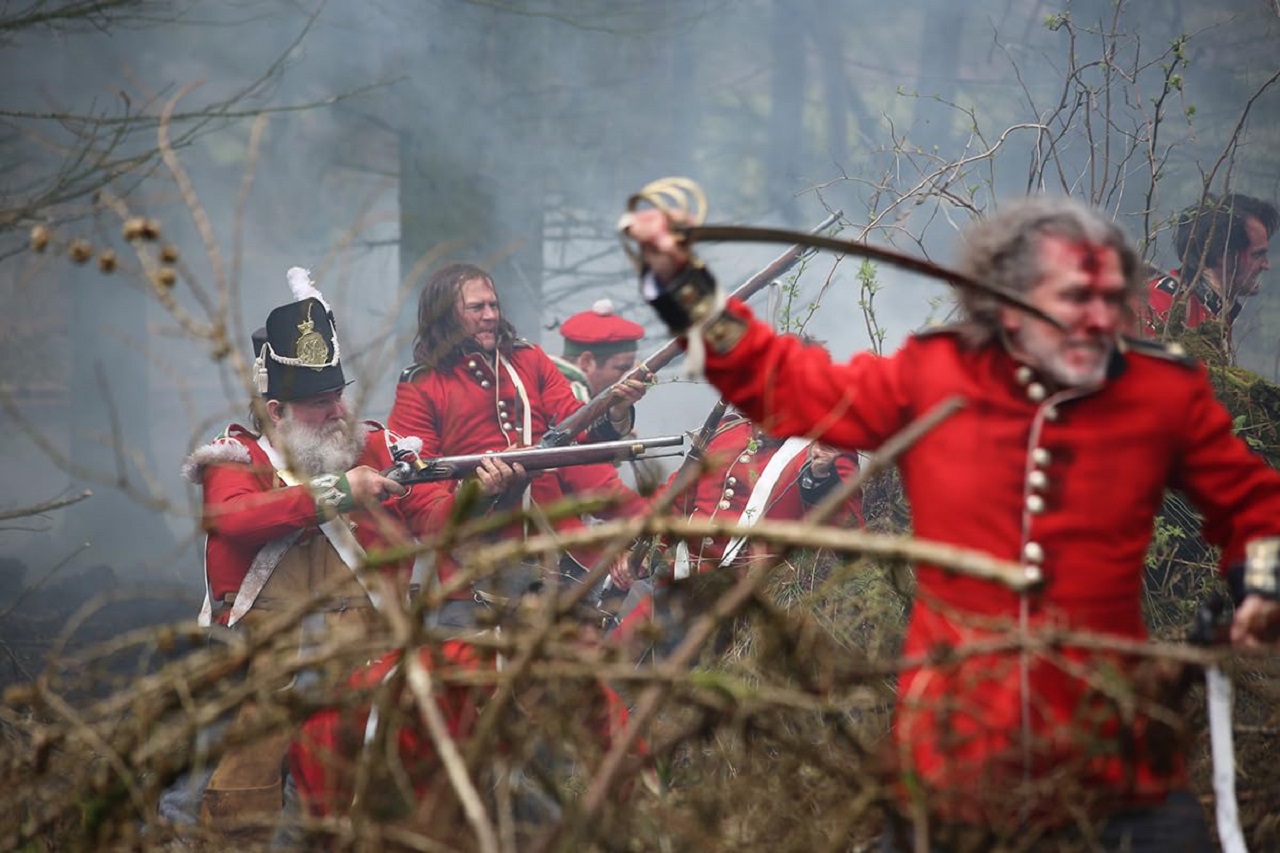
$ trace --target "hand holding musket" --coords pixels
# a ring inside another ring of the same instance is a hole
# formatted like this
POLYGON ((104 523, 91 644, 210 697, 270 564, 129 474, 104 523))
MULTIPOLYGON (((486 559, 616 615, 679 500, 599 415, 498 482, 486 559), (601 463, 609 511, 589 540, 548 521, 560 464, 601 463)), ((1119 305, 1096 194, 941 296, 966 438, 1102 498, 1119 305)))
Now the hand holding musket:
POLYGON ((681 454, 685 439, 683 435, 643 439, 626 440, 560 447, 522 448, 491 453, 439 457, 422 460, 400 459, 382 475, 404 486, 464 478, 476 472, 486 460, 500 461, 513 468, 518 465, 526 471, 537 471, 581 465, 632 461, 681 454), (676 448, 660 453, 665 448, 676 448))

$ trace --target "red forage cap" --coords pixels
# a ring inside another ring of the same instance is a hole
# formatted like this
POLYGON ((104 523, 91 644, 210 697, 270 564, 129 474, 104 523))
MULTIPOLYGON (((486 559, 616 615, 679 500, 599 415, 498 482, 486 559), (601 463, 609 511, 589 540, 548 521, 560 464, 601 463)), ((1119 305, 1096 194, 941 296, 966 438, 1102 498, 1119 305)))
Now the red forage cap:
POLYGON ((571 316, 561 326, 560 331, 566 342, 566 352, 571 355, 587 351, 598 352, 602 347, 615 352, 627 349, 636 349, 638 341, 644 337, 645 331, 641 325, 618 316, 611 301, 607 299, 600 299, 590 309, 571 316), (568 352, 576 349, 576 353, 568 352))

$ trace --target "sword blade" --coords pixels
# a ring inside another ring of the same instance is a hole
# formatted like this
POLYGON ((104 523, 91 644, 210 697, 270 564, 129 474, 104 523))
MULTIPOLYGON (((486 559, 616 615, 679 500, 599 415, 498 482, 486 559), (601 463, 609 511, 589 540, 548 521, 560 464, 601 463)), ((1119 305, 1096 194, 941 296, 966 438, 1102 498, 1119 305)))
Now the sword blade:
POLYGON ((1235 763, 1232 722, 1232 684, 1228 677, 1217 664, 1206 667, 1206 686, 1213 772, 1212 776, 1215 799, 1215 813, 1218 833, 1223 853, 1248 853, 1239 819, 1235 787, 1235 763))

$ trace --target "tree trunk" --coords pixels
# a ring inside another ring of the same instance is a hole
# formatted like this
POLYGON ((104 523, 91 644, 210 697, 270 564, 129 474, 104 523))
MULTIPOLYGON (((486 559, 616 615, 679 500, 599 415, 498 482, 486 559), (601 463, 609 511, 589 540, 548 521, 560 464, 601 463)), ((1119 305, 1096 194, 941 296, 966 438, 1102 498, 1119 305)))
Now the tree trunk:
MULTIPOLYGON (((476 262, 493 274, 505 315, 524 336, 537 340, 541 311, 543 170, 535 167, 517 173, 512 164, 529 162, 542 149, 536 132, 517 140, 496 131, 497 123, 484 117, 503 115, 504 123, 523 106, 499 83, 505 79, 532 81, 537 77, 542 28, 535 26, 515 27, 526 20, 463 4, 451 4, 439 8, 440 26, 432 27, 418 79, 442 83, 425 86, 419 97, 404 105, 403 115, 420 119, 406 124, 400 146, 400 263, 402 282, 416 294, 432 270, 446 262, 476 262), (456 33, 482 33, 478 40, 457 40, 456 33)), ((408 312, 416 316, 416 297, 407 301, 408 312)))
POLYGON ((789 0, 775 0, 771 33, 771 53, 774 64, 771 86, 768 145, 766 166, 767 196, 771 209, 775 210, 786 224, 797 227, 800 218, 795 196, 801 175, 799 164, 803 161, 803 117, 806 76, 802 18, 789 0))

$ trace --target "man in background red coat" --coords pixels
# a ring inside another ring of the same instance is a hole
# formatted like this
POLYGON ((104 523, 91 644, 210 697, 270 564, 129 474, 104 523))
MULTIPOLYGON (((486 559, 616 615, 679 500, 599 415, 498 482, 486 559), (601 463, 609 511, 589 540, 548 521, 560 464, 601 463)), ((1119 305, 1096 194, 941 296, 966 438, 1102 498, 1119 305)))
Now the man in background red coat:
POLYGON ((645 335, 644 327, 617 314, 610 299, 596 300, 589 310, 578 312, 561 323, 559 331, 564 341, 562 356, 549 356, 569 381, 576 397, 584 403, 620 381, 635 366, 639 342, 645 335))
POLYGON ((1224 325, 1225 347, 1230 347, 1232 326, 1247 300, 1259 292, 1262 274, 1269 269, 1269 242, 1280 223, 1280 215, 1273 204, 1245 195, 1232 193, 1220 198, 1212 197, 1183 211, 1176 225, 1175 245, 1181 268, 1147 282, 1147 325, 1156 335, 1163 334, 1175 305, 1181 305, 1181 328, 1189 330, 1215 319, 1224 325))
MULTIPOLYGON (((838 453, 827 446, 802 438, 776 439, 736 412, 720 423, 704 451, 708 469, 675 501, 674 510, 691 519, 719 520, 738 525, 750 525, 762 519, 798 521, 835 488, 858 472, 857 453, 838 453)), ((625 642, 639 626, 653 619, 662 633, 654 649, 660 657, 681 640, 693 613, 679 595, 670 596, 666 584, 679 584, 696 575, 718 569, 743 568, 769 555, 740 538, 723 536, 676 542, 665 551, 669 567, 664 567, 657 592, 646 584, 622 607, 626 617, 614 637, 625 642)), ((861 523, 861 497, 855 493, 829 524, 861 523)), ((614 565, 613 580, 620 589, 628 589, 642 579, 634 577, 630 562, 614 565)), ((673 485, 678 472, 668 480, 667 489, 673 485)), ((661 500, 662 491, 652 499, 661 500)))
POLYGON ((910 337, 891 357, 864 352, 836 365, 825 351, 778 334, 732 299, 722 311, 715 281, 672 230, 665 213, 647 208, 624 219, 645 263, 641 292, 676 333, 699 334, 706 345, 706 376, 728 399, 775 436, 812 435, 837 447, 874 449, 940 402, 959 395, 965 405, 901 454, 899 468, 917 536, 1021 562, 1044 586, 1026 594, 925 564, 917 566, 917 596, 907 630, 892 741, 903 815, 928 818, 920 832, 944 826, 1005 836, 1055 828, 1086 817, 1102 820, 1102 845, 1120 845, 1124 838, 1170 850, 1213 849, 1181 757, 1149 741, 1153 706, 1133 678, 1142 658, 1114 647, 1146 638, 1141 605, 1144 558, 1165 488, 1181 488, 1203 513, 1206 539, 1221 548, 1223 570, 1237 602, 1230 638, 1246 646, 1274 640, 1280 625, 1280 477, 1233 434, 1230 416, 1216 400, 1204 368, 1155 344, 1121 338, 1128 306, 1143 285, 1137 254, 1112 221, 1067 199, 1032 198, 1012 203, 967 231, 960 270, 971 279, 1017 289, 1058 327, 972 288, 961 291, 962 323, 910 337), (1076 631, 1101 641, 1071 641, 1076 631))
MULTIPOLYGON (((564 341, 562 356, 548 355, 569 382, 575 396, 584 403, 614 386, 635 368, 639 342, 645 335, 644 327, 617 314, 610 299, 599 299, 589 309, 572 315, 560 325, 560 333, 564 341)), ((646 496, 659 487, 665 476, 664 468, 656 459, 629 462, 636 489, 646 496)), ((643 501, 628 499, 629 511, 643 510, 643 501)), ((652 381, 652 375, 643 370, 636 378, 645 383, 652 381)), ((613 480, 602 472, 582 476, 613 480)), ((611 487, 623 494, 629 487, 611 483, 611 487)), ((633 429, 627 437, 636 437, 633 429)), ((578 471, 566 471, 572 476, 578 471)))

